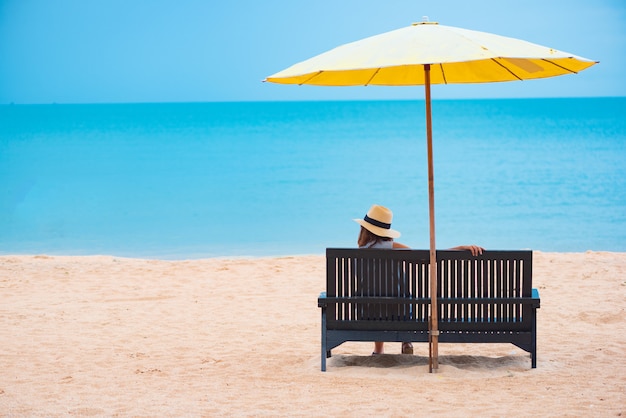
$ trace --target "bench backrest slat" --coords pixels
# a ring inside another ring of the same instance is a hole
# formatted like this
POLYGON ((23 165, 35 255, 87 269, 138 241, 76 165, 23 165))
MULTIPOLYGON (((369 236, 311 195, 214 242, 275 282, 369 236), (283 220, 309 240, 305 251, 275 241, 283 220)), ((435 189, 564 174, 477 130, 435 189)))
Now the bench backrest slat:
MULTIPOLYGON (((443 299, 450 298, 506 298, 527 297, 531 295, 532 281, 532 253, 524 251, 516 252, 496 252, 499 254, 488 253, 484 256, 464 259, 449 259, 446 254, 438 254, 438 276, 439 288, 438 297, 443 299)), ((459 319, 473 320, 477 318, 520 318, 522 313, 520 305, 512 304, 494 303, 487 305, 469 303, 463 306, 443 305, 440 318, 446 320, 454 318, 459 319)))
MULTIPOLYGON (((429 272, 430 259, 428 250, 329 249, 327 251, 327 297, 349 298, 354 296, 387 298, 391 303, 369 303, 343 302, 329 305, 327 315, 330 322, 373 320, 397 322, 403 321, 426 322, 430 313, 428 304, 416 301, 430 299, 429 272)), ((496 299, 532 297, 532 251, 486 251, 483 255, 474 257, 467 251, 439 250, 437 254, 437 269, 439 312, 440 322, 452 321, 469 323, 484 322, 521 322, 530 306, 496 299), (458 303, 463 299, 470 299, 464 303, 458 303)))

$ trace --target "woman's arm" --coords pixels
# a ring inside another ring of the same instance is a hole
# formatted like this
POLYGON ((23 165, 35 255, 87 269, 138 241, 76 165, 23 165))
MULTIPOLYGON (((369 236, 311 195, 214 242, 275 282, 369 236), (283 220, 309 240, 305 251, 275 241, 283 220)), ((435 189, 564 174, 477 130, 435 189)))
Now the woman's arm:
POLYGON ((449 249, 452 250, 466 250, 471 252, 474 256, 483 254, 484 248, 481 247, 476 245, 462 245, 464 246, 459 246, 451 248, 449 249))

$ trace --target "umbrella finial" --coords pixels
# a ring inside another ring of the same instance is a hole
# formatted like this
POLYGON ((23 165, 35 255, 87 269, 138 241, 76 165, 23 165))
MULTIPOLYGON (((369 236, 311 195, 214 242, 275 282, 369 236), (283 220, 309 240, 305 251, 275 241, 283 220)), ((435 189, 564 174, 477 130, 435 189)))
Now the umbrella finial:
POLYGON ((432 24, 436 25, 439 23, 435 22, 432 22, 430 21, 428 16, 424 15, 423 17, 422 15, 422 21, 420 22, 416 22, 412 23, 412 26, 423 25, 432 24))

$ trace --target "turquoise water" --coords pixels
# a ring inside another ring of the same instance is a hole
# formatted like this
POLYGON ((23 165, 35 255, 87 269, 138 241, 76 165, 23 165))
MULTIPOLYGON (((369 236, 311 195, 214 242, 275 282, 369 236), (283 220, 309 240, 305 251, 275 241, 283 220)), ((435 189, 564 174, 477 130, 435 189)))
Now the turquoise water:
MULTIPOLYGON (((372 203, 387 205, 394 211, 394 228, 404 233, 399 241, 416 248, 428 248, 428 212, 424 101, 362 101, 354 102, 281 102, 81 105, 0 105, 0 253, 96 254, 177 259, 222 256, 322 253, 327 246, 354 246, 359 227, 350 219, 363 216, 372 203)), ((590 98, 582 99, 447 100, 433 102, 437 244, 441 248, 474 242, 493 249, 533 249, 545 251, 574 251, 597 250, 626 251, 626 98, 590 98)))

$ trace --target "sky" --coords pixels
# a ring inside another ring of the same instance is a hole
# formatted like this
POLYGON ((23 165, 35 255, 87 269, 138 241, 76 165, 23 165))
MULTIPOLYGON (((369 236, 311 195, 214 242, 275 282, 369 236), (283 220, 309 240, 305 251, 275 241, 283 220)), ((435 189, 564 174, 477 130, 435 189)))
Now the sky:
POLYGON ((430 21, 522 39, 601 62, 579 74, 541 80, 490 84, 433 86, 433 99, 484 98, 626 96, 626 78, 622 73, 626 65, 626 0, 529 0, 522 2, 498 0, 318 0, 314 2, 282 0, 0 0, 0 104, 19 103, 82 103, 346 100, 423 99, 423 87, 328 87, 279 85, 261 82, 265 77, 301 61, 345 43, 403 27, 428 16, 430 21))

